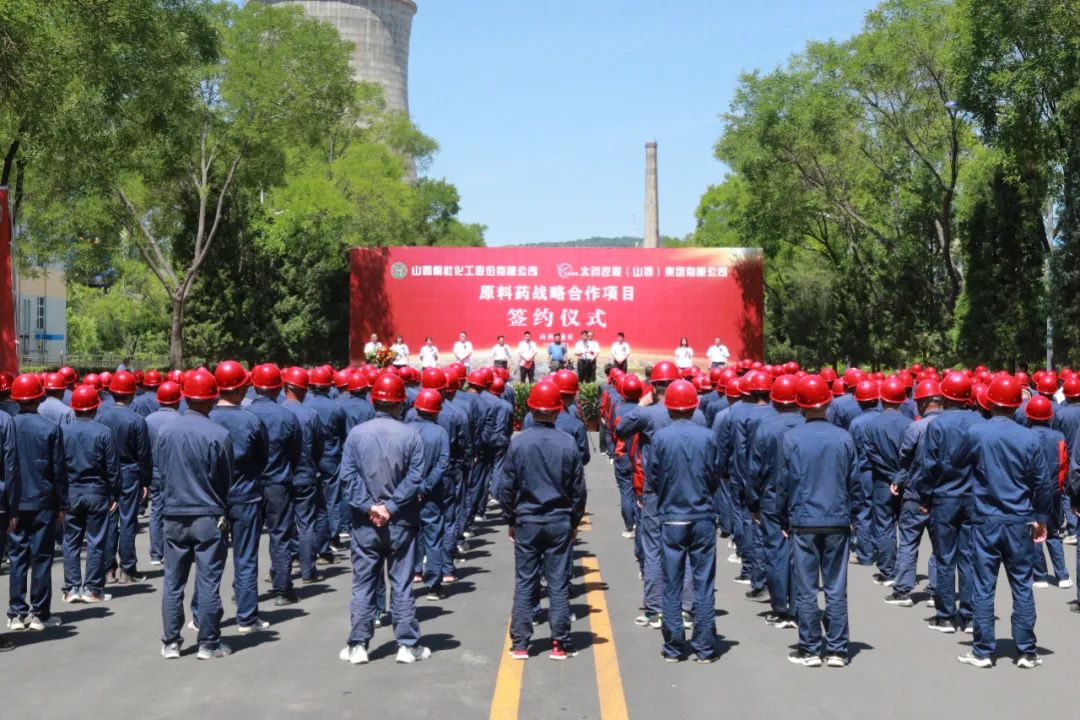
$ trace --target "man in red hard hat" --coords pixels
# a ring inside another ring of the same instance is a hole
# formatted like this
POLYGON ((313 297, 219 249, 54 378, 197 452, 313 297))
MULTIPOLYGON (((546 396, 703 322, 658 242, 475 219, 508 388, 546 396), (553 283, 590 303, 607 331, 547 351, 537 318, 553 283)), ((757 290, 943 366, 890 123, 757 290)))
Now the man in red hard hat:
MULTIPOLYGON (((512 408, 487 391, 495 377, 489 368, 481 368, 468 376, 470 390, 474 395, 480 414, 479 427, 479 443, 474 437, 474 447, 478 456, 470 478, 469 495, 463 509, 467 511, 463 521, 462 534, 470 530, 473 523, 482 520, 482 512, 485 507, 492 481, 496 477, 509 444, 512 425, 512 408)), ((458 548, 463 552, 466 548, 458 548)))
MULTIPOLYGON (((328 396, 333 383, 333 373, 325 367, 315 367, 309 373, 309 390, 304 401, 304 406, 314 411, 317 415, 321 424, 323 436, 323 450, 319 463, 319 493, 316 524, 319 544, 317 564, 328 565, 334 561, 334 548, 344 549, 349 525, 343 505, 343 494, 339 479, 339 468, 342 450, 347 430, 347 418, 343 407, 328 396)), ((416 371, 411 368, 404 368, 412 373, 416 371)))
POLYGON ((420 524, 419 491, 424 478, 425 461, 423 439, 416 429, 402 422, 406 397, 404 383, 396 376, 385 374, 377 378, 371 393, 376 412, 375 418, 353 429, 347 438, 342 457, 341 480, 348 489, 351 514, 351 551, 353 571, 353 594, 350 607, 351 626, 346 645, 339 654, 340 659, 355 665, 368 663, 367 647, 374 633, 374 621, 377 610, 376 594, 384 566, 389 579, 395 636, 398 644, 397 663, 412 663, 430 657, 431 651, 419 643, 420 637, 411 585, 415 561, 416 535, 420 524))
POLYGON ((320 465, 325 443, 323 426, 318 414, 304 403, 309 387, 309 373, 301 367, 291 367, 283 372, 284 400, 281 405, 295 416, 301 431, 301 450, 293 475, 293 500, 299 563, 304 585, 314 584, 322 580, 316 569, 316 560, 321 539, 318 534, 317 520, 320 491, 320 465))
POLYGON ((587 492, 578 452, 572 439, 555 427, 555 418, 564 410, 560 389, 553 383, 542 381, 531 388, 527 404, 536 422, 511 441, 494 493, 510 526, 509 534, 514 546, 516 577, 510 629, 511 657, 525 661, 529 656, 529 644, 533 631, 534 602, 542 571, 546 579, 550 601, 549 622, 552 640, 550 659, 563 660, 578 654, 570 640, 570 617, 569 594, 572 571, 572 544, 585 510, 587 492))
POLYGON ((858 367, 850 367, 845 370, 842 379, 846 394, 836 399, 829 407, 829 421, 845 430, 849 428, 852 422, 860 413, 860 407, 854 396, 859 382, 869 379, 858 367))
POLYGON ((752 586, 746 594, 747 599, 760 602, 768 601, 765 565, 759 551, 762 543, 760 524, 752 521, 747 505, 748 496, 747 489, 750 483, 750 442, 757 428, 764 419, 776 415, 776 411, 770 403, 770 393, 773 382, 771 374, 761 371, 754 371, 747 375, 746 383, 749 397, 739 405, 740 411, 732 417, 731 434, 731 446, 728 466, 731 478, 732 494, 743 522, 743 531, 739 548, 742 563, 739 575, 733 580, 737 583, 752 586))
MULTIPOLYGON (((1045 454, 1037 435, 1017 425, 1012 419, 1022 400, 1022 388, 1013 376, 1000 375, 990 383, 987 393, 992 418, 971 428, 953 455, 958 466, 972 468, 971 492, 968 497, 972 515, 972 548, 974 572, 974 586, 972 592, 974 641, 970 652, 958 658, 963 663, 981 668, 991 667, 996 649, 994 603, 1000 566, 1004 564, 1012 595, 1012 637, 1019 655, 1016 661, 1018 668, 1031 669, 1040 665, 1034 629, 1036 616, 1032 585, 1035 544, 1045 542, 1052 505, 1045 454)), ((930 428, 941 422, 940 417, 930 428)))
MULTIPOLYGON (((1047 473, 1041 480, 1049 490, 1051 498, 1051 520, 1048 524, 1047 537, 1043 544, 1051 559, 1058 587, 1067 589, 1073 586, 1065 560, 1060 523, 1063 485, 1069 469, 1069 458, 1065 436, 1051 425, 1055 415, 1053 401, 1041 395, 1031 397, 1025 409, 1030 428, 1038 437, 1046 461, 1047 473)), ((1046 560, 1042 548, 1035 547, 1033 587, 1040 588, 1049 588, 1046 560)))
POLYGON ((75 422, 75 414, 69 406, 62 401, 66 390, 66 384, 62 375, 58 373, 51 373, 46 376, 44 385, 46 396, 38 409, 39 413, 61 426, 75 422))
MULTIPOLYGON (((1064 434, 1069 458, 1077 458, 1075 467, 1080 468, 1080 443, 1075 442, 1080 431, 1080 375, 1072 374, 1062 384, 1064 402, 1055 409, 1052 426, 1064 434)), ((1066 529, 1064 544, 1076 544, 1077 522, 1077 515, 1070 510, 1067 502, 1063 502, 1061 511, 1066 529)), ((1080 583, 1078 583, 1077 592, 1078 601, 1075 607, 1080 608, 1080 583)), ((1080 577, 1080 566, 1078 566, 1077 576, 1080 577)))
POLYGON ((140 385, 143 392, 137 395, 131 406, 136 413, 145 418, 160 408, 157 398, 157 391, 163 380, 161 373, 154 369, 149 369, 144 372, 140 385))
POLYGON ((164 559, 164 518, 162 510, 161 490, 162 480, 160 468, 157 461, 157 440, 163 426, 179 417, 178 409, 182 393, 180 386, 171 380, 157 384, 155 402, 159 408, 146 416, 146 421, 151 450, 154 461, 152 470, 149 501, 150 505, 149 540, 150 538, 150 566, 162 566, 164 559))
POLYGON ((441 389, 423 388, 407 414, 406 423, 420 434, 423 450, 423 462, 418 497, 420 505, 420 527, 417 537, 414 565, 414 582, 421 581, 425 586, 428 601, 444 600, 448 595, 442 585, 444 563, 446 503, 447 492, 455 490, 447 487, 451 480, 449 472, 451 460, 450 435, 439 422, 439 416, 444 410, 441 389))
POLYGON ((821 666, 823 655, 829 667, 844 667, 848 661, 847 569, 850 528, 855 518, 862 490, 858 475, 858 457, 850 435, 826 420, 827 409, 832 400, 831 389, 820 376, 809 375, 800 379, 797 388, 797 402, 807 422, 788 431, 783 440, 784 469, 779 485, 780 525, 792 541, 794 594, 798 627, 798 648, 788 656, 791 662, 808 667, 821 666), (818 600, 819 586, 825 595, 824 630, 818 600))
MULTIPOLYGON (((858 503, 856 521, 854 525, 854 552, 851 560, 854 565, 872 565, 876 554, 873 530, 873 479, 867 452, 868 443, 867 430, 871 421, 880 414, 878 386, 874 381, 867 379, 860 379, 856 385, 853 395, 856 405, 856 415, 851 419, 848 428, 860 460, 859 476, 862 489, 858 503)), ((879 572, 874 575, 874 581, 879 584, 891 583, 891 578, 886 578, 879 572)), ((849 395, 840 397, 837 403, 849 395)))
POLYGON ((620 493, 620 509, 624 527, 623 538, 634 539, 640 510, 637 504, 644 487, 635 487, 634 481, 637 470, 641 470, 643 479, 643 471, 640 467, 640 453, 638 452, 636 436, 628 440, 621 439, 614 432, 625 415, 638 410, 638 405, 643 393, 642 383, 636 375, 627 374, 622 378, 618 389, 621 399, 612 406, 610 422, 613 431, 614 467, 615 480, 620 493))

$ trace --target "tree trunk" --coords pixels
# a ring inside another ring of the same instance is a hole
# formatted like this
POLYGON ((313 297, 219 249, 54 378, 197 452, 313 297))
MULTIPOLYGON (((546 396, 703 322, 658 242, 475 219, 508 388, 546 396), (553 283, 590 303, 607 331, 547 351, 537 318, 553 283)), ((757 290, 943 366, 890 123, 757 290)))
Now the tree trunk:
POLYGON ((172 299, 172 318, 170 334, 170 361, 172 369, 183 369, 183 332, 184 312, 187 296, 181 290, 172 299))

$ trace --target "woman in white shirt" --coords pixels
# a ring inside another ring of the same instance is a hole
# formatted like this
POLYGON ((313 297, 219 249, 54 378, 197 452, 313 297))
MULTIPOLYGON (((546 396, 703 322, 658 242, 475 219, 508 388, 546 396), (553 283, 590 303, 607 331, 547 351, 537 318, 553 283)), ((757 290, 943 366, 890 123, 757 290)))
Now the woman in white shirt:
POLYGON ((406 366, 408 362, 409 349, 402 336, 397 336, 394 343, 390 348, 395 354, 392 364, 397 367, 406 366))
POLYGON ((425 343, 421 348, 419 352, 419 356, 421 368, 437 367, 439 355, 437 347, 433 345, 431 336, 425 338, 425 343))
POLYGON ((680 341, 679 347, 675 351, 675 365, 681 370, 693 367, 694 350, 688 345, 688 339, 684 337, 680 341))

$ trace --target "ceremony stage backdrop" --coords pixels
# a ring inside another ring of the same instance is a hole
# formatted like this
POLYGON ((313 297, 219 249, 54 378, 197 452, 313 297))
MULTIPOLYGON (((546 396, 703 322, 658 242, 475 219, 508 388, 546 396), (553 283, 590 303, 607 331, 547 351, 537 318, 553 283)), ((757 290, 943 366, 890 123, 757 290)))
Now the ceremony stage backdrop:
POLYGON ((352 363, 364 363, 363 347, 372 332, 385 344, 393 342, 393 335, 402 334, 414 356, 429 334, 441 352, 440 363, 452 361, 452 347, 460 331, 467 331, 478 356, 486 356, 498 335, 505 334, 507 343, 515 347, 527 329, 543 350, 554 332, 561 332, 571 348, 582 330, 593 330, 602 349, 599 366, 608 361, 609 350, 617 332, 624 332, 632 348, 632 362, 671 358, 681 336, 687 336, 700 366, 706 366, 705 351, 717 335, 730 350, 732 359, 763 357, 763 257, 760 249, 665 248, 659 249, 612 248, 468 247, 394 247, 390 248, 357 248, 351 251, 350 352, 352 363))

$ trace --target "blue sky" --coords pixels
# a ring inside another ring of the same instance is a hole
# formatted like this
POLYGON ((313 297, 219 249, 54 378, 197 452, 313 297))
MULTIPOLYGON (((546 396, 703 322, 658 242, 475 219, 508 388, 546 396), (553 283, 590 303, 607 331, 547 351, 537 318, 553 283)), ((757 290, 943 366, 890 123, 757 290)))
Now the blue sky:
POLYGON ((426 174, 454 182, 462 195, 462 219, 487 224, 489 245, 571 240, 591 236, 641 235, 644 182, 644 142, 654 138, 659 144, 661 233, 680 237, 693 229, 696 204, 707 186, 722 179, 724 169, 711 153, 722 126, 718 116, 727 109, 741 71, 771 68, 784 61, 809 39, 844 38, 859 30, 864 13, 877 3, 866 0, 417 0, 410 55, 410 111, 415 122, 442 147, 426 174))

